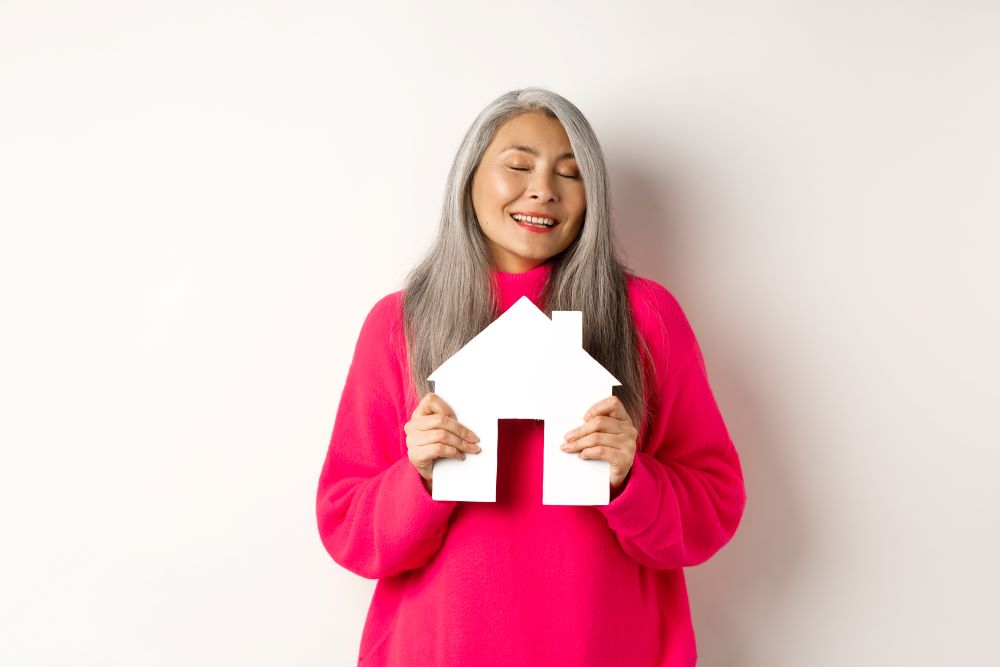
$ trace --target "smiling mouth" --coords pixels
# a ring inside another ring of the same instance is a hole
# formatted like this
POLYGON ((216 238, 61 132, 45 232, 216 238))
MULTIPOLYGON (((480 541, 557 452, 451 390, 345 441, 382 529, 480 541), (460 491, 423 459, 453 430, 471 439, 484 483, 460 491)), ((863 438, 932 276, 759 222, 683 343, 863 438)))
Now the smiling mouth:
POLYGON ((515 214, 510 214, 510 217, 517 223, 541 229, 549 229, 559 224, 558 220, 543 219, 541 218, 515 217, 515 214), (542 220, 546 220, 543 222, 539 222, 542 220))

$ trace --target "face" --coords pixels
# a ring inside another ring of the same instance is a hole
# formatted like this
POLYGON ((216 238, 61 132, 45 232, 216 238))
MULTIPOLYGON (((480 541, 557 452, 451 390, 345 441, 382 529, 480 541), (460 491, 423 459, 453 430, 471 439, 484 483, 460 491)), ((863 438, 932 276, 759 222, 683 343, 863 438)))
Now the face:
POLYGON ((527 112, 509 119, 501 125, 474 173, 471 186, 473 206, 496 269, 516 273, 527 271, 566 249, 580 233, 586 206, 584 185, 565 130, 558 120, 537 112, 527 112), (541 227, 514 219, 513 214, 528 214, 546 218, 553 226, 541 227))

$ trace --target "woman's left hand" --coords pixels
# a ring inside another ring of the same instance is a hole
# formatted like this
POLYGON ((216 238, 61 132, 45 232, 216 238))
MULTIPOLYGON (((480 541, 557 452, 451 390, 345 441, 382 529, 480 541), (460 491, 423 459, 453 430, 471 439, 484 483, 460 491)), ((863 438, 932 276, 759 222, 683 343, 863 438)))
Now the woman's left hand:
POLYGON ((623 489, 625 480, 632 466, 637 446, 637 431, 623 405, 617 397, 610 396, 592 405, 584 416, 585 424, 566 433, 566 441, 561 447, 563 451, 571 452, 578 451, 579 458, 607 460, 611 466, 610 482, 613 500, 623 489))

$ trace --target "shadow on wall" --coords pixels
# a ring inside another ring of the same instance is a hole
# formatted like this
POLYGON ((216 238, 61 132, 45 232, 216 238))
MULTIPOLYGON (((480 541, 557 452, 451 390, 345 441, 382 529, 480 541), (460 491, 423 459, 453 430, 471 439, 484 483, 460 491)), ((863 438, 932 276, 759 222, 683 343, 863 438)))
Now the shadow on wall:
POLYGON ((766 350, 755 349, 752 341, 737 334, 722 312, 714 317, 692 317, 692 312, 711 313, 712 289, 724 289, 698 259, 712 253, 703 230, 707 207, 698 205, 696 192, 709 190, 681 177, 687 170, 658 164, 630 164, 619 157, 614 170, 613 201, 616 231, 624 261, 641 276, 656 280, 678 296, 704 349, 711 384, 741 460, 747 492, 747 508, 733 540, 705 564, 685 570, 701 666, 718 667, 763 665, 752 653, 754 624, 760 622, 761 609, 775 610, 791 597, 798 572, 803 570, 809 537, 801 508, 805 493, 796 487, 789 463, 780 459, 780 452, 792 449, 794 444, 783 444, 793 436, 782 431, 782 399, 764 393, 765 380, 754 360, 767 357, 766 350))

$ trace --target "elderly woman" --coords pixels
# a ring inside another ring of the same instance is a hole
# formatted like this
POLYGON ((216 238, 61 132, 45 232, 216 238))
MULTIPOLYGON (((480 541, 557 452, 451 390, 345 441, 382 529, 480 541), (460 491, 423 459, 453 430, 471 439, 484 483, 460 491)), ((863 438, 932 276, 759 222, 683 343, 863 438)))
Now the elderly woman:
POLYGON ((363 323, 338 409, 315 500, 321 542, 335 561, 355 574, 378 580, 361 639, 359 662, 374 665, 457 665, 688 666, 696 663, 696 648, 683 570, 706 561, 731 539, 741 519, 746 499, 740 460, 714 398, 697 339, 678 301, 663 285, 629 272, 615 254, 606 164, 592 126, 572 103, 548 90, 532 88, 507 92, 487 106, 470 127, 451 167, 439 232, 425 259, 410 272, 403 289, 377 300, 363 323), (439 501, 432 499, 434 460, 477 455, 477 437, 441 397, 429 391, 428 375, 524 295, 545 312, 579 309, 584 315, 583 348, 621 382, 612 395, 592 405, 562 446, 566 454, 609 462, 610 503, 596 506, 555 506, 541 504, 543 423, 535 420, 501 420, 497 503, 439 501))

